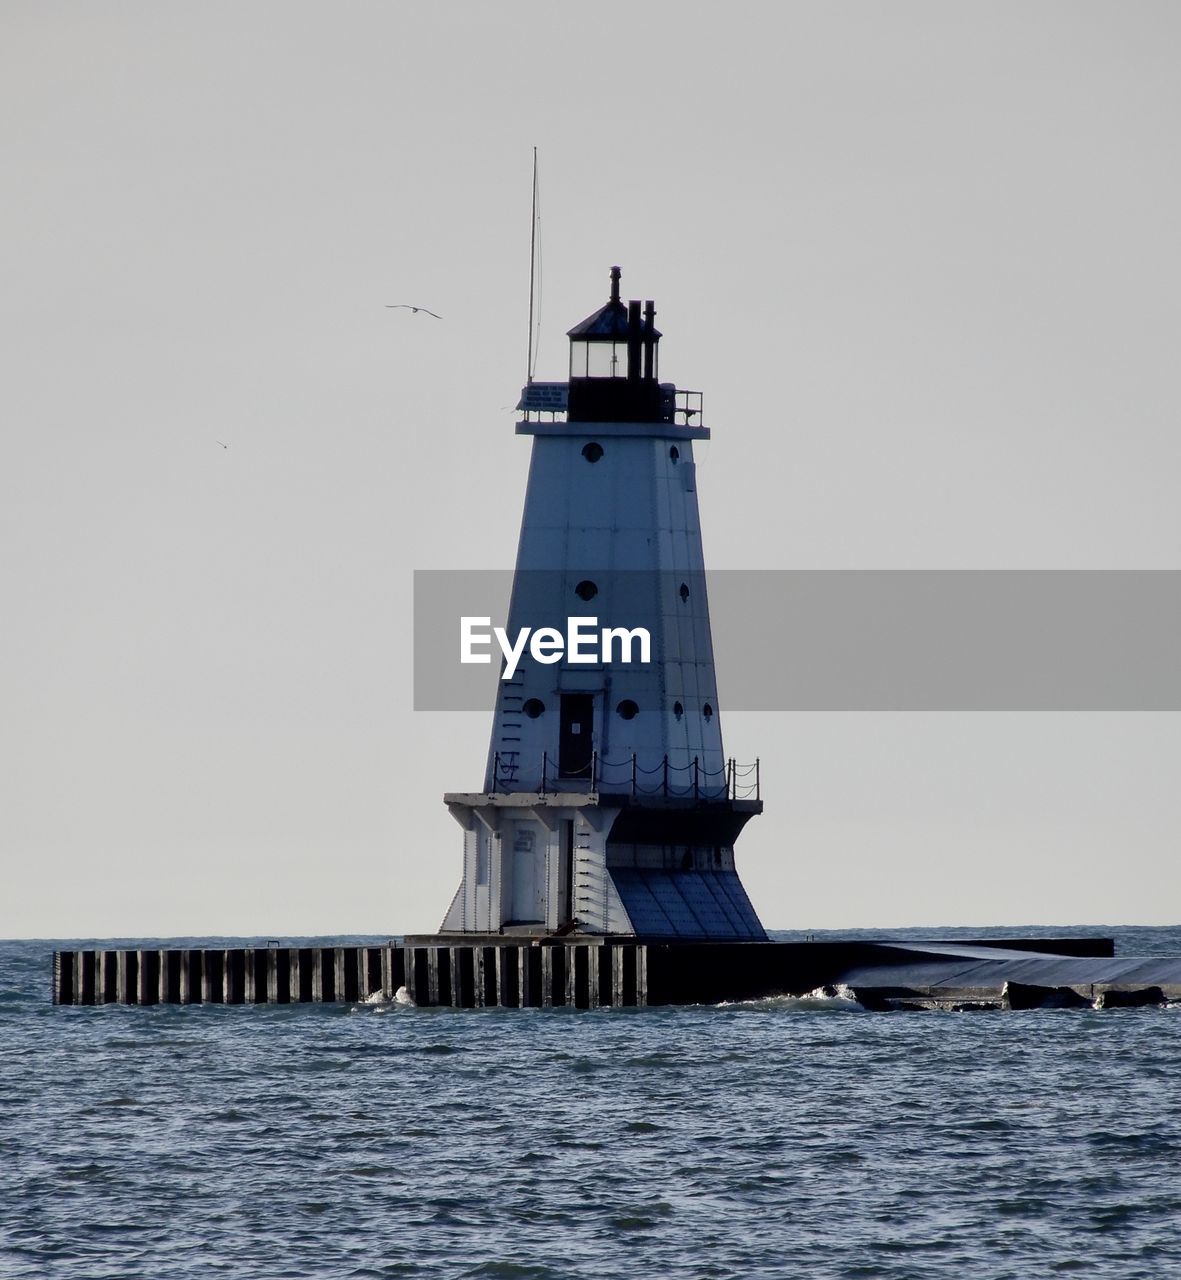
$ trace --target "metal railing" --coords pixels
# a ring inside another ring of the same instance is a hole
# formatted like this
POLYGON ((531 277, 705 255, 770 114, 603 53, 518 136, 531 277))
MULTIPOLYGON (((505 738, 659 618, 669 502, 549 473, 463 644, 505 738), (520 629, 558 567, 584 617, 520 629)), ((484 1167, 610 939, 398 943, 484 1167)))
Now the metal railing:
POLYGON ((682 417, 685 425, 700 425, 703 420, 703 392, 693 391, 677 388, 673 394, 673 407, 671 420, 675 422, 678 417, 682 417))
MULTIPOLYGON (((568 405, 569 383, 534 382, 522 389, 521 397, 515 408, 523 422, 562 422, 568 420, 568 405)), ((679 388, 670 383, 661 383, 660 415, 662 421, 687 426, 700 426, 703 421, 703 392, 679 388)))
MULTIPOLYGON (((709 770, 696 755, 685 765, 672 764, 667 754, 653 767, 640 766, 637 753, 619 761, 605 760, 595 751, 588 766, 573 771, 557 769, 547 753, 542 754, 538 793, 543 794, 572 790, 571 784, 582 785, 591 793, 625 794, 634 799, 647 797, 680 798, 709 801, 761 800, 760 762, 758 758, 751 764, 740 764, 730 757, 721 768, 709 770)), ((492 793, 504 793, 534 790, 523 773, 517 753, 495 752, 493 764, 492 793)))

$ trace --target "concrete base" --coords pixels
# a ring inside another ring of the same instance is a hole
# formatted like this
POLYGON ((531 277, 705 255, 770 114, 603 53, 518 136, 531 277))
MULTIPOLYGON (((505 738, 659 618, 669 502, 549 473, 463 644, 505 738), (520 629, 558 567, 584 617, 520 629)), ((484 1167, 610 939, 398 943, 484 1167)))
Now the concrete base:
POLYGON ((720 1003, 843 989, 869 1010, 1079 1007, 1114 1008, 1181 1001, 1181 957, 1116 958, 1111 939, 1079 938, 983 940, 956 942, 685 943, 624 938, 551 937, 528 940, 500 935, 407 937, 401 945, 197 950, 150 949, 61 951, 54 954, 53 1002, 61 1004, 277 1004, 363 1001, 379 994, 390 1000, 402 986, 418 1006, 607 1008, 720 1003))

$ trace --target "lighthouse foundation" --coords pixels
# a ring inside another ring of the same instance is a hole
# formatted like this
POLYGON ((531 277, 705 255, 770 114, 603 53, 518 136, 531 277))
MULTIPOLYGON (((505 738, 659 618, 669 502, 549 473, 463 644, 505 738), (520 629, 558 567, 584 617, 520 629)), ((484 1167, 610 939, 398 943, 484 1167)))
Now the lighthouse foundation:
POLYGON ((689 943, 629 938, 537 939, 436 935, 380 945, 194 949, 86 949, 54 953, 53 1002, 66 1005, 247 1004, 348 1004, 394 998, 400 987, 421 1007, 611 1009, 734 1002, 838 992, 870 1011, 1133 1007, 1181 1002, 1181 957, 1117 957, 1109 937, 1027 938, 913 942, 908 940, 733 943, 689 943))

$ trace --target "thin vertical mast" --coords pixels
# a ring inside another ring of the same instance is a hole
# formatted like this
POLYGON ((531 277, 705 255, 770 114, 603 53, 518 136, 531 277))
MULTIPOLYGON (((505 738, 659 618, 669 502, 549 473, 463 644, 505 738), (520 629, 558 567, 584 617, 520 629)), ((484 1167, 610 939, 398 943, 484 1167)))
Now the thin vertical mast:
POLYGON ((532 208, 531 219, 529 304, 529 324, 527 370, 527 385, 533 382, 534 361, 533 345, 534 341, 535 268, 536 264, 536 235, 538 215, 538 169, 537 146, 533 150, 532 208))

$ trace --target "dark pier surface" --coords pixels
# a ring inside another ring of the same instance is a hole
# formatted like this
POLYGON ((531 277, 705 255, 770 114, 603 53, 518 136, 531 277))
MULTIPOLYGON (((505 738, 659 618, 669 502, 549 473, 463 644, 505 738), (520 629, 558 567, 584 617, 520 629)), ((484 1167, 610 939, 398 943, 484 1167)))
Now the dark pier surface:
POLYGON ((416 937, 382 946, 249 947, 213 949, 130 949, 59 951, 54 956, 53 999, 58 1004, 269 1004, 346 1002, 403 998, 422 1006, 487 1007, 628 1007, 725 1002, 839 991, 871 1010, 1079 1007, 1123 1007, 1181 1001, 1181 957, 1116 957, 1111 939, 1086 937, 953 941, 691 943, 612 938, 516 938, 492 937, 416 937))
POLYGON ((862 1004, 873 1009, 938 1007, 949 1008, 1123 1007, 1181 1001, 1181 957, 1126 957, 1065 953, 1049 954, 1020 941, 1000 949, 972 944, 891 944, 892 958, 881 956, 853 962, 836 980, 854 991, 862 1004))

